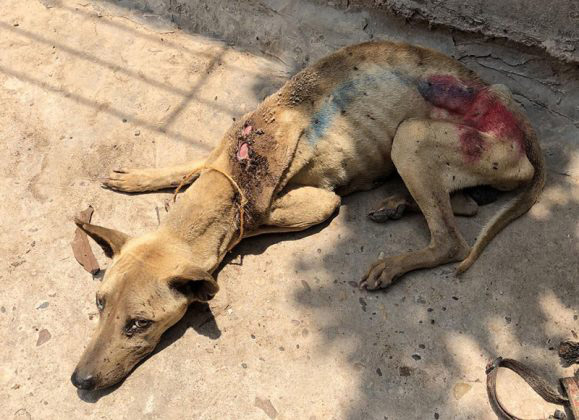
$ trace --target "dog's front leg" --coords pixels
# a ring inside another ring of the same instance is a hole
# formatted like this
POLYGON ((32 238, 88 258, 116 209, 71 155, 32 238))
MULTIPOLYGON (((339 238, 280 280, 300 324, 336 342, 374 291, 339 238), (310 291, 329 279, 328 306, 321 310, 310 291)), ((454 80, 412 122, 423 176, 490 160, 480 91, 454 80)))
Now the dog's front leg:
POLYGON ((305 186, 301 187, 289 188, 284 191, 273 201, 271 210, 268 216, 264 221, 263 225, 256 230, 247 233, 245 237, 255 236, 268 233, 276 233, 300 231, 321 223, 330 217, 340 205, 341 200, 339 196, 333 192, 323 189, 305 186))
MULTIPOLYGON (((201 167, 205 164, 205 160, 200 160, 189 163, 171 167, 159 168, 133 169, 121 169, 113 170, 102 182, 104 187, 117 191, 128 192, 140 192, 155 191, 168 188, 175 188, 182 182, 185 177, 201 167)), ((184 184, 189 184, 193 182, 195 178, 193 177, 184 184)))

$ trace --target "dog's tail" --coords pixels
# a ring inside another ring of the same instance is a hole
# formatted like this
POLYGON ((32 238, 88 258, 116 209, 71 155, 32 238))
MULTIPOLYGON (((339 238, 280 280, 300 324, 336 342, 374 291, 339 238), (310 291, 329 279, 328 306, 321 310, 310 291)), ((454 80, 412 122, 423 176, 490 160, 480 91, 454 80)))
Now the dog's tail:
POLYGON ((511 222, 525 213, 534 205, 540 195, 545 183, 546 174, 544 158, 536 135, 530 127, 526 127, 525 133, 526 137, 525 147, 527 157, 534 168, 534 175, 527 185, 524 186, 522 191, 491 219, 483 229, 477 240, 471 249, 470 253, 459 265, 456 270, 457 275, 464 273, 474 263, 491 240, 506 226, 511 222))

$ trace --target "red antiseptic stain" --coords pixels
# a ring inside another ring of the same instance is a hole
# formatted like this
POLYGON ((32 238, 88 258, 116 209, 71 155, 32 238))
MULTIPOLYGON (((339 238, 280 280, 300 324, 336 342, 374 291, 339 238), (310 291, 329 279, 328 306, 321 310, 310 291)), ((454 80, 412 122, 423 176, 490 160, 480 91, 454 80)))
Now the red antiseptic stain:
POLYGON ((476 130, 483 133, 488 133, 493 137, 501 141, 512 141, 517 144, 520 154, 525 153, 525 134, 518 119, 488 88, 478 84, 469 84, 449 75, 434 75, 425 80, 418 83, 418 90, 425 99, 435 106, 433 114, 436 118, 441 118, 468 126, 462 128, 460 134, 461 149, 467 162, 474 163, 480 159, 485 148, 485 143, 483 137, 476 130), (446 115, 443 110, 449 111, 446 115))
POLYGON ((474 163, 478 161, 481 157, 485 149, 485 143, 483 138, 478 131, 468 127, 462 126, 464 127, 460 127, 460 142, 461 150, 467 163, 474 163))
POLYGON ((517 118, 504 104, 485 89, 478 94, 473 104, 464 115, 464 124, 471 126, 482 132, 490 133, 495 137, 503 141, 508 140, 514 141, 517 145, 521 154, 525 152, 525 135, 517 118))
POLYGON ((249 159, 249 148, 248 143, 242 143, 239 147, 237 154, 237 159, 240 160, 244 160, 249 159))

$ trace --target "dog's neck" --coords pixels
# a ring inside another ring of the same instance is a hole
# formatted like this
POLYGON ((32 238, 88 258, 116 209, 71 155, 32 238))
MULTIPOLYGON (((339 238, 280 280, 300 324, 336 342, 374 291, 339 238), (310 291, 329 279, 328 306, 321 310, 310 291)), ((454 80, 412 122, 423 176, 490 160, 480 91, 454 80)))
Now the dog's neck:
POLYGON ((236 192, 230 181, 222 174, 217 171, 207 171, 202 174, 185 193, 180 196, 170 210, 159 230, 160 235, 167 233, 173 238, 181 242, 191 249, 191 263, 208 272, 212 272, 218 266, 239 233, 238 225, 239 209, 236 203, 236 192))

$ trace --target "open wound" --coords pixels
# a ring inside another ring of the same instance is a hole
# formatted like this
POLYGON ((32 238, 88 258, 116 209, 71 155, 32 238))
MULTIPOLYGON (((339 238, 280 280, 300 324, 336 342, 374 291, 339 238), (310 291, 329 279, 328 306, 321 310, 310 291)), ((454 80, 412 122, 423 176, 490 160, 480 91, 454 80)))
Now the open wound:
POLYGON ((253 160, 257 157, 253 151, 252 147, 256 139, 256 135, 262 136, 265 132, 261 129, 255 129, 250 121, 247 121, 244 125, 237 137, 238 143, 236 155, 238 161, 246 164, 246 167, 251 164, 253 160))
POLYGON ((244 161, 248 161, 250 158, 250 147, 253 142, 254 141, 250 138, 253 130, 253 126, 246 122, 246 124, 238 137, 237 159, 241 162, 244 161))
POLYGON ((240 161, 244 160, 249 159, 249 144, 245 142, 241 143, 238 149, 237 154, 237 159, 240 161))

